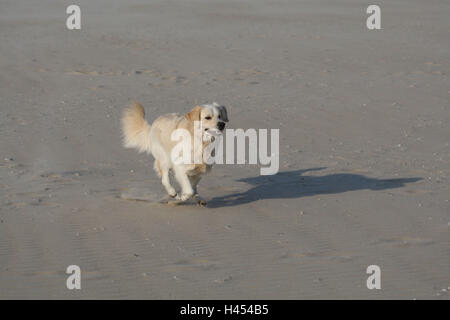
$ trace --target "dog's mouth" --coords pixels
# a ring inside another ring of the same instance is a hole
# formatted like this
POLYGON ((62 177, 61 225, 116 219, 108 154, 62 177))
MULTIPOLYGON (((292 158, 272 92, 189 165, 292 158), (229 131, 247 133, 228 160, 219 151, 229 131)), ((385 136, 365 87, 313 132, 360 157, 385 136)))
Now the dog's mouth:
POLYGON ((206 128, 204 131, 204 140, 206 141, 210 141, 210 142, 214 141, 218 138, 222 136, 223 132, 220 130, 216 128, 206 128))
POLYGON ((206 128, 205 127, 204 132, 211 135, 221 135, 223 133, 223 129, 213 128, 206 128))

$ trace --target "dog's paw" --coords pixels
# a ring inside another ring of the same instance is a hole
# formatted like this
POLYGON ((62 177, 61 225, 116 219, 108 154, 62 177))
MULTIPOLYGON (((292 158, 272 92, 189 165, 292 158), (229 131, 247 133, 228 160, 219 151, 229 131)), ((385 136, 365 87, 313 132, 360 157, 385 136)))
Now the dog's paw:
POLYGON ((197 205, 201 207, 205 207, 207 206, 207 202, 205 200, 201 199, 199 200, 197 200, 197 205))
POLYGON ((200 207, 205 207, 207 204, 206 200, 205 200, 197 194, 194 195, 194 200, 196 201, 197 205, 202 206, 200 207))
POLYGON ((185 201, 191 198, 194 195, 191 193, 184 193, 180 195, 178 195, 177 194, 176 199, 181 201, 185 201))
POLYGON ((174 198, 177 196, 177 193, 175 189, 173 188, 167 190, 169 197, 174 198))

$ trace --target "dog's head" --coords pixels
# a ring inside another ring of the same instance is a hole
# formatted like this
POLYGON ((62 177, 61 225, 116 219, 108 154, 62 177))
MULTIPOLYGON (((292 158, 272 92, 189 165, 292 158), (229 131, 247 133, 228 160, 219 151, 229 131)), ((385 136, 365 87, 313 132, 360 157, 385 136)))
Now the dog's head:
POLYGON ((187 119, 191 121, 200 121, 202 130, 205 134, 216 135, 221 135, 225 127, 225 123, 228 122, 228 118, 227 111, 225 107, 214 102, 214 103, 194 107, 186 116, 187 119))

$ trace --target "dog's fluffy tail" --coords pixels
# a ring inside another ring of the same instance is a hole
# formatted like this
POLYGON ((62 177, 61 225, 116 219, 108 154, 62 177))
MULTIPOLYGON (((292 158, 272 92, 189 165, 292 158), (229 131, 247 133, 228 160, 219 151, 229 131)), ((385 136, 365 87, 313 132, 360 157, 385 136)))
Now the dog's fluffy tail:
POLYGON ((144 109, 140 103, 133 101, 131 106, 129 108, 125 109, 121 120, 122 126, 123 139, 123 143, 124 147, 129 148, 136 148, 140 152, 144 152, 151 153, 151 148, 150 131, 151 127, 145 119, 145 113, 144 109))

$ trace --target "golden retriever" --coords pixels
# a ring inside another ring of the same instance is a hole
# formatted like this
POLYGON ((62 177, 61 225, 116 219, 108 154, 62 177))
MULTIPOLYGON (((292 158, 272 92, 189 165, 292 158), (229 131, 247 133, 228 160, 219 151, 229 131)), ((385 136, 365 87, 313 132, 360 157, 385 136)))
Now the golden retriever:
POLYGON ((179 163, 173 160, 172 152, 177 143, 173 138, 174 130, 183 129, 189 132, 190 142, 189 146, 193 146, 192 153, 199 151, 201 155, 207 146, 214 141, 214 137, 222 133, 228 120, 227 111, 225 107, 215 103, 197 106, 185 115, 174 113, 160 116, 151 125, 144 119, 145 113, 141 104, 133 102, 132 106, 124 111, 122 119, 123 143, 126 148, 135 148, 140 152, 151 153, 155 159, 154 164, 154 169, 161 178, 162 184, 165 188, 169 196, 181 202, 193 198, 201 205, 206 205, 205 201, 198 196, 197 187, 202 175, 210 171, 211 167, 202 157, 200 162, 179 163), (169 175, 169 170, 173 170, 174 175, 181 188, 181 194, 178 194, 170 182, 169 175), (200 144, 194 142, 195 124, 199 124, 202 132, 200 144), (201 148, 201 150, 194 150, 194 148, 201 148))

